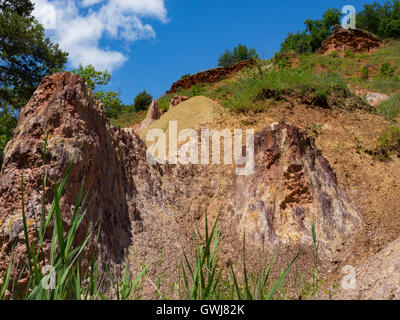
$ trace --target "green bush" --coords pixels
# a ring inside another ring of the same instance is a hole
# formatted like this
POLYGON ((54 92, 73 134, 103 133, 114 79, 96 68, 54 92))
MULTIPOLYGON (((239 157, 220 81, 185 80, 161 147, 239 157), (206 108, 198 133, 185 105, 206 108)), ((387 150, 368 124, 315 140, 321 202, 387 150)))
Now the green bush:
POLYGON ((224 54, 221 55, 218 60, 218 65, 221 67, 226 67, 238 62, 251 59, 254 58, 258 58, 258 54, 257 54, 255 49, 249 49, 244 45, 239 44, 238 46, 233 49, 233 52, 227 49, 224 54))
POLYGON ((383 63, 380 69, 380 71, 381 75, 390 77, 394 75, 395 68, 391 66, 391 64, 387 62, 386 62, 384 63, 383 63))
POLYGON ((134 102, 134 108, 136 112, 143 110, 147 110, 151 103, 153 98, 152 95, 148 94, 145 89, 144 91, 140 93, 135 97, 134 102))
POLYGON ((276 52, 278 53, 275 53, 273 60, 275 66, 276 66, 281 70, 285 69, 291 66, 292 65, 292 61, 291 57, 289 53, 282 53, 276 52))
POLYGON ((396 154, 400 158, 400 126, 395 126, 387 129, 382 133, 379 139, 377 151, 375 153, 375 157, 379 160, 384 161, 390 159, 392 154, 396 154))
POLYGON ((3 153, 7 143, 12 137, 13 131, 17 124, 17 120, 15 112, 12 107, 2 106, 4 107, 0 107, 0 169, 1 169, 3 158, 3 153))

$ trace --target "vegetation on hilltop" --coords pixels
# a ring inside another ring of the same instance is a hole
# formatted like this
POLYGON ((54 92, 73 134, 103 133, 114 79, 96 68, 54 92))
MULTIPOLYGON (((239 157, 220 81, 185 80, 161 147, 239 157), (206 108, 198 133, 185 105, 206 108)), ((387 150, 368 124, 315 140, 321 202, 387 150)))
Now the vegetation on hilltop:
MULTIPOLYGON (((305 21, 306 30, 293 33, 289 33, 287 37, 281 45, 281 52, 294 51, 301 54, 305 53, 314 52, 321 46, 322 41, 328 37, 331 33, 334 25, 339 24, 342 14, 338 9, 334 8, 327 10, 323 15, 322 19, 313 20, 309 19, 305 21)), ((400 0, 392 0, 386 1, 384 5, 375 2, 370 5, 365 3, 364 9, 357 14, 357 28, 373 33, 382 38, 389 38, 400 39, 400 0)))
POLYGON ((227 67, 236 63, 246 60, 252 59, 256 59, 258 58, 258 54, 257 54, 255 49, 253 48, 249 49, 244 45, 240 44, 236 47, 234 47, 233 51, 226 49, 225 53, 220 56, 218 60, 218 65, 221 67, 227 67))
POLYGON ((392 1, 387 1, 382 5, 376 1, 372 4, 364 4, 364 10, 357 14, 357 27, 373 33, 380 37, 385 38, 389 38, 400 39, 400 0, 390 0, 392 1))
POLYGON ((153 98, 152 95, 151 95, 144 90, 144 91, 141 92, 135 97, 133 106, 135 111, 137 112, 145 110, 147 110, 151 103, 153 98))

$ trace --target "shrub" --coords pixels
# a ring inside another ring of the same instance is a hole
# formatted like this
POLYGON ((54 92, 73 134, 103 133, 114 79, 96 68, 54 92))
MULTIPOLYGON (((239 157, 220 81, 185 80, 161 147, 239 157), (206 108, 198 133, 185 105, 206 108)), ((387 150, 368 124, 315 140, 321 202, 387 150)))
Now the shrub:
POLYGON ((274 65, 278 67, 281 70, 285 69, 291 66, 292 64, 291 57, 289 53, 275 53, 275 55, 273 59, 274 63, 274 65))
POLYGON ((339 58, 339 54, 338 51, 334 50, 336 51, 332 51, 329 55, 330 57, 335 58, 339 58))
POLYGON ((387 129, 382 133, 379 139, 378 143, 377 152, 374 153, 377 159, 382 161, 389 160, 393 153, 400 157, 400 126, 395 126, 387 129))
POLYGON ((135 97, 134 102, 134 107, 135 111, 147 110, 152 101, 153 97, 144 90, 144 91, 140 93, 135 97))
POLYGON ((381 75, 390 77, 394 75, 394 72, 395 68, 391 66, 391 64, 387 62, 383 63, 380 69, 380 71, 381 75))
POLYGON ((251 48, 252 49, 249 49, 244 45, 239 44, 238 46, 233 49, 233 52, 227 49, 224 54, 221 55, 218 60, 218 65, 221 67, 226 67, 238 62, 251 59, 254 58, 258 58, 258 54, 257 54, 255 49, 251 48))

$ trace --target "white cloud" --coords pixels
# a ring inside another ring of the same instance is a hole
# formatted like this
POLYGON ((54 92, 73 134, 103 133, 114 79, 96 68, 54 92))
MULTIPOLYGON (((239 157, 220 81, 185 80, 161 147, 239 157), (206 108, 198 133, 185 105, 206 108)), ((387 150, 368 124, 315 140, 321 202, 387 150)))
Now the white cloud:
POLYGON ((168 20, 164 0, 84 0, 80 1, 66 0, 34 0, 35 6, 34 14, 45 26, 49 26, 48 21, 56 21, 53 40, 60 44, 61 48, 69 53, 69 61, 72 66, 78 66, 80 62, 85 65, 92 64, 98 69, 111 71, 121 66, 129 58, 122 52, 101 47, 100 41, 105 38, 126 42, 155 37, 155 32, 152 26, 143 22, 143 18, 154 18, 164 23, 168 20), (56 19, 51 19, 52 15, 51 7, 55 8, 56 19))

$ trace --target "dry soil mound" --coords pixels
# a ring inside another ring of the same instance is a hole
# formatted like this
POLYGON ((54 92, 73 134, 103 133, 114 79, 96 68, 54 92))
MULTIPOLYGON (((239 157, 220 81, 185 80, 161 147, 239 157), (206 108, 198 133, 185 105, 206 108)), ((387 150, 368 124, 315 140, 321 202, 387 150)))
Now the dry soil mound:
POLYGON ((177 121, 178 129, 178 134, 182 129, 194 128, 204 122, 220 117, 224 112, 223 108, 213 100, 203 96, 197 96, 181 103, 167 112, 158 120, 154 122, 145 130, 141 134, 141 138, 145 141, 147 132, 152 129, 161 129, 166 133, 167 139, 167 144, 168 146, 169 121, 177 121))

